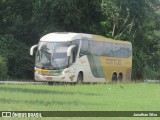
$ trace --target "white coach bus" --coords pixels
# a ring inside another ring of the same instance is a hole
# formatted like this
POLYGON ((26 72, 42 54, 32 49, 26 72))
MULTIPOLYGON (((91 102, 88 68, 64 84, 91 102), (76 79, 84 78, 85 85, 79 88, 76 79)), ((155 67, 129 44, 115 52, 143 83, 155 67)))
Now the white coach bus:
POLYGON ((51 33, 46 35, 41 38, 39 43, 31 47, 30 51, 30 55, 33 55, 34 48, 38 47, 37 48, 35 63, 35 71, 34 75, 35 77, 35 81, 58 82, 75 82, 79 83, 84 82, 105 82, 109 83, 110 82, 123 81, 127 81, 131 79, 132 59, 132 46, 130 42, 124 41, 114 40, 97 35, 78 33, 69 33, 61 32, 59 33, 51 33))

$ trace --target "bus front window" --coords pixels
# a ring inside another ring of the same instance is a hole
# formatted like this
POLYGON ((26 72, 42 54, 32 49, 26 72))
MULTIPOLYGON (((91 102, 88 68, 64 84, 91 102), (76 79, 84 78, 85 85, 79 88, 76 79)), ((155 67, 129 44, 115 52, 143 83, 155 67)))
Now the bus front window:
POLYGON ((67 50, 70 45, 71 44, 67 42, 63 43, 65 42, 62 43, 58 42, 40 42, 38 46, 38 48, 36 56, 36 67, 44 69, 47 69, 51 70, 64 68, 68 65, 67 50))

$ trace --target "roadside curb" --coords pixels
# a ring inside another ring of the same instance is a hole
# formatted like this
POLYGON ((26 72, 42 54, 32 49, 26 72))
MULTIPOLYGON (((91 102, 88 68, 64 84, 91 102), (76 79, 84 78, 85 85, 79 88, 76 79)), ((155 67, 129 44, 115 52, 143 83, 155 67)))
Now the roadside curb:
POLYGON ((151 83, 160 83, 160 80, 144 80, 144 82, 151 83))
POLYGON ((0 81, 0 84, 4 84, 13 85, 42 85, 43 83, 43 85, 48 83, 44 82, 30 82, 16 81, 0 81))

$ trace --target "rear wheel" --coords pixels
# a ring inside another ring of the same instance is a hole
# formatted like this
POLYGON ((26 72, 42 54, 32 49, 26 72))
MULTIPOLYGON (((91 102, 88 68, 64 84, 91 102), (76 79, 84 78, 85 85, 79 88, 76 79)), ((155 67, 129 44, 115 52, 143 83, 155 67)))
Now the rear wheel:
POLYGON ((55 83, 53 82, 48 82, 48 85, 53 85, 55 83))
POLYGON ((117 74, 115 72, 112 76, 112 83, 117 83, 117 74))
POLYGON ((77 83, 80 84, 83 82, 83 74, 80 72, 78 75, 77 79, 77 83))
POLYGON ((121 82, 123 79, 123 74, 121 72, 118 76, 118 80, 121 82))

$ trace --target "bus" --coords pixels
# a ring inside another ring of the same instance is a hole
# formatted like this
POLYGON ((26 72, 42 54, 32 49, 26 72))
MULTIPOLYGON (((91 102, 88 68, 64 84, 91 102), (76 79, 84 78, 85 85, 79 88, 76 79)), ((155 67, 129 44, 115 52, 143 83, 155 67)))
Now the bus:
POLYGON ((131 80, 132 62, 132 46, 131 42, 118 40, 115 40, 98 35, 86 34, 82 33, 60 32, 55 33, 50 33, 42 37, 37 45, 33 45, 30 50, 30 55, 33 55, 35 47, 37 47, 35 58, 35 64, 34 73, 35 81, 58 82, 75 82, 79 83, 86 82, 109 83, 116 82, 127 81, 131 80))

